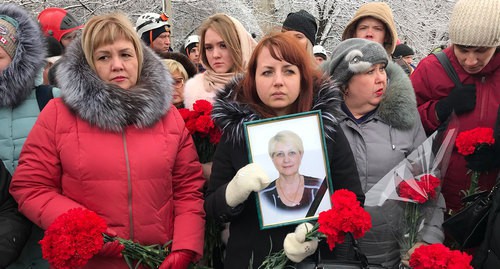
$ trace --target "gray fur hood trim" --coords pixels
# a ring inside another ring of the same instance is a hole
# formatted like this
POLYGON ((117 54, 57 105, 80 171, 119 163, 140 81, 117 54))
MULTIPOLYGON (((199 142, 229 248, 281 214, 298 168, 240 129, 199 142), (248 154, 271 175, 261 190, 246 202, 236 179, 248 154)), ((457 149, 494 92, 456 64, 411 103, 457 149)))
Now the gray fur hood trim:
POLYGON ((393 62, 389 62, 386 69, 389 81, 385 95, 380 104, 376 113, 379 117, 389 125, 397 129, 404 130, 408 130, 412 128, 418 119, 417 116, 418 115, 416 99, 413 87, 409 78, 402 68, 393 62))
POLYGON ((15 4, 6 3, 8 4, 0 4, 0 14, 9 16, 16 20, 19 25, 16 32, 17 36, 17 44, 14 58, 8 67, 0 73, 0 107, 15 107, 24 101, 32 92, 35 85, 35 81, 45 63, 45 49, 44 38, 39 26, 35 20, 23 9, 15 4))
POLYGON ((404 130, 408 130, 412 128, 418 119, 417 100, 409 77, 400 66, 390 61, 388 64, 386 69, 389 80, 389 84, 386 91, 383 99, 378 108, 377 113, 380 118, 388 124, 397 129, 404 130))
POLYGON ((137 84, 129 90, 125 90, 115 85, 106 83, 97 76, 85 59, 80 39, 77 39, 70 45, 62 59, 60 65, 57 69, 57 75, 60 82, 62 99, 79 117, 93 125, 108 131, 120 132, 128 125, 133 124, 140 128, 146 128, 155 124, 168 110, 171 105, 172 93, 172 80, 171 76, 159 59, 149 48, 143 46, 144 58, 142 71, 137 84))
MULTIPOLYGON (((217 94, 212 113, 212 117, 218 127, 222 129, 224 133, 229 132, 228 136, 232 143, 236 144, 241 143, 245 140, 244 135, 244 122, 254 121, 262 118, 248 105, 241 103, 235 100, 238 86, 243 77, 238 75, 229 83, 225 87, 222 91, 217 94)), ((322 115, 323 127, 325 131, 325 139, 332 140, 338 120, 341 116, 340 106, 341 102, 341 90, 328 79, 322 79, 320 88, 314 98, 312 110, 320 110, 322 115)))

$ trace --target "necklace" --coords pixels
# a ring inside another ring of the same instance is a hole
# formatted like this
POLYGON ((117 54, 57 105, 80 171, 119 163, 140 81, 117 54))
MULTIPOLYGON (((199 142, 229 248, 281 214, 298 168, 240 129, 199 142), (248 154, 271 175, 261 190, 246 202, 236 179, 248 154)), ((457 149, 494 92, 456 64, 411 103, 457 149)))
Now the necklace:
POLYGON ((301 189, 302 182, 302 178, 300 175, 298 186, 297 184, 297 189, 296 189, 292 199, 286 196, 283 186, 281 181, 278 181, 278 185, 281 191, 283 198, 293 205, 294 206, 300 204, 296 202, 295 202, 299 193, 300 188, 301 189))

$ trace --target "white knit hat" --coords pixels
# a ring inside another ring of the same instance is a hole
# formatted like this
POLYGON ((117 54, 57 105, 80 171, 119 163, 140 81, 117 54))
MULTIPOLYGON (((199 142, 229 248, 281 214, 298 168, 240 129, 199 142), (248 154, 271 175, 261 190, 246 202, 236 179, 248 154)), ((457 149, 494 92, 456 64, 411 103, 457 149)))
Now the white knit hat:
POLYGON ((500 46, 500 0, 459 0, 454 7, 451 17, 449 27, 449 36, 452 43, 465 46, 492 47, 500 46))

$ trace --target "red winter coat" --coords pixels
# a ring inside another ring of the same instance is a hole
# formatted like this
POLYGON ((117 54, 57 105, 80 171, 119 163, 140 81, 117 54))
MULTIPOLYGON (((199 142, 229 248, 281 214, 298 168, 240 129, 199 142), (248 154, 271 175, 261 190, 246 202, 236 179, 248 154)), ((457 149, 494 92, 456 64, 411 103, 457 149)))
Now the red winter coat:
MULTIPOLYGON (((470 112, 458 115, 459 125, 459 132, 479 127, 487 127, 494 128, 497 112, 500 102, 500 54, 498 50, 490 61, 479 74, 472 75, 465 72, 459 63, 451 47, 444 50, 459 77, 462 84, 476 84, 476 107, 470 112)), ((430 55, 421 61, 415 71, 410 77, 416 94, 418 108, 423 125, 427 133, 432 133, 440 124, 436 115, 435 108, 436 102, 447 96, 454 87, 454 84, 434 55, 430 55)), ((457 152, 455 147, 451 157, 449 165, 443 184, 443 194, 446 200, 447 208, 456 210, 462 207, 460 199, 464 196, 460 192, 469 188, 470 182, 470 174, 468 174, 464 157, 457 152)), ((487 173, 482 173, 478 185, 483 189, 491 189, 499 170, 494 170, 487 173)))
MULTIPOLYGON (((204 182, 201 173, 201 168, 191 139, 177 110, 173 109, 151 128, 141 130, 131 125, 122 133, 103 132, 72 114, 59 98, 47 105, 28 137, 22 152, 20 162, 11 185, 11 192, 18 202, 20 211, 35 223, 45 229, 60 215, 72 208, 81 207, 93 210, 106 220, 107 225, 117 232, 120 237, 131 239, 142 244, 163 244, 173 239, 173 249, 188 249, 202 255, 204 222, 203 199, 200 190, 204 182)), ((108 266, 98 266, 91 261, 86 268, 112 268, 108 266)))
MULTIPOLYGON (((19 204, 19 210, 36 224, 45 229, 59 216, 70 209, 80 207, 94 211, 105 220, 108 226, 117 232, 118 236, 146 245, 163 244, 172 240, 172 250, 191 250, 201 257, 203 249, 204 225, 203 195, 201 191, 204 181, 201 168, 193 142, 177 109, 171 105, 171 77, 150 50, 144 48, 144 58, 140 81, 135 87, 125 90, 100 80, 86 62, 80 45, 71 47, 66 53, 68 58, 61 63, 60 81, 63 95, 49 103, 42 112, 27 139, 22 150, 18 167, 13 177, 10 191, 19 204)), ((107 258, 95 256, 84 268, 128 268, 123 258, 107 258)))

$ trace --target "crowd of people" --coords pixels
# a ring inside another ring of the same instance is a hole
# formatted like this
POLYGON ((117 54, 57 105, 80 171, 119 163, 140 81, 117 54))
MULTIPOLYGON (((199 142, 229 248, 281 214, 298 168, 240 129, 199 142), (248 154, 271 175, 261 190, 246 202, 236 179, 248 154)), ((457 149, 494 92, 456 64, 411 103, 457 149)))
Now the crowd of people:
MULTIPOLYGON (((420 227, 416 243, 409 249, 403 248, 395 235, 389 216, 402 216, 402 208, 366 208, 372 219, 372 227, 356 244, 370 263, 383 268, 411 268, 408 259, 419 246, 442 243, 452 248, 457 247, 442 228, 443 222, 463 208, 464 191, 477 183, 477 190, 490 191, 500 178, 500 0, 458 0, 452 11, 449 24, 449 45, 439 53, 448 59, 457 78, 450 78, 450 70, 432 53, 417 64, 413 61, 415 52, 408 44, 400 43, 391 7, 382 1, 362 4, 341 33, 341 42, 329 50, 318 44, 316 18, 306 10, 295 11, 283 18, 282 27, 256 40, 235 17, 221 13, 206 18, 194 34, 187 37, 177 52, 172 48, 171 25, 168 14, 147 12, 132 21, 122 12, 95 15, 83 24, 65 9, 56 7, 46 8, 35 18, 20 6, 8 2, 0 6, 0 269, 51 268, 39 245, 46 229, 60 216, 76 207, 95 211, 107 224, 106 234, 132 240, 143 245, 163 245, 170 241, 169 252, 159 269, 187 269, 207 255, 205 230, 214 223, 223 244, 216 247, 218 262, 199 265, 217 268, 259 268, 268 255, 283 250, 293 265, 309 260, 352 260, 349 239, 332 251, 324 240, 306 241, 303 233, 313 225, 306 223, 261 229, 256 192, 261 192, 274 209, 307 210, 324 180, 299 172, 304 153, 303 139, 291 131, 279 131, 268 143, 269 157, 279 173, 278 178, 270 178, 263 167, 250 159, 245 130, 245 123, 317 111, 321 112, 330 193, 343 189, 351 190, 362 205, 369 190, 436 131, 445 130, 451 119, 457 122, 458 133, 483 126, 493 129, 494 144, 491 149, 478 151, 473 158, 466 158, 453 149, 435 208, 420 227), (212 105, 211 118, 222 134, 210 162, 200 163, 196 143, 186 125, 182 109, 195 110, 198 100, 206 100, 212 105), (472 182, 469 170, 482 172, 476 183, 472 182)), ((500 232, 495 228, 500 222, 498 193, 488 220, 487 235, 479 246, 469 250, 474 268, 500 268, 500 232)), ((122 255, 123 246, 116 241, 107 243, 83 268, 129 268, 122 255)))

